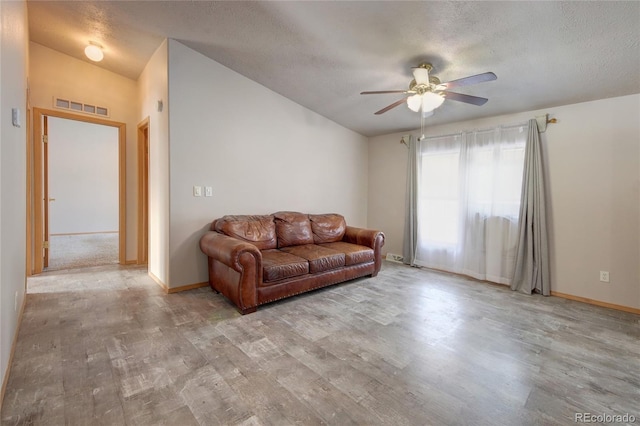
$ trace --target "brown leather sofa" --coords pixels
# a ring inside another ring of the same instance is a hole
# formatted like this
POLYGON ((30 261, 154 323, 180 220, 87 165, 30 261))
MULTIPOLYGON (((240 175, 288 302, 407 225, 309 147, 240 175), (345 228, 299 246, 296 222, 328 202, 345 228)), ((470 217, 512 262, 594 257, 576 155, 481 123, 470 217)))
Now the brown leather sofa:
POLYGON ((271 215, 251 216, 225 216, 212 222, 210 230, 200 239, 200 248, 208 257, 209 284, 214 291, 221 293, 234 303, 242 314, 254 312, 258 306, 301 293, 364 276, 376 276, 381 267, 381 249, 384 243, 384 233, 377 231, 347 226, 343 216, 336 214, 306 214, 295 212, 279 212, 271 215))

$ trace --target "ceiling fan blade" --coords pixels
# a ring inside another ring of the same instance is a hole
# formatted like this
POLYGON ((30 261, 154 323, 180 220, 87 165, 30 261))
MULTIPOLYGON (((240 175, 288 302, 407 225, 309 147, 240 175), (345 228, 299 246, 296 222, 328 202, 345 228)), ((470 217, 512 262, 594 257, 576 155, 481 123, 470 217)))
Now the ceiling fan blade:
POLYGON ((391 90, 387 91, 365 91, 360 93, 361 95, 376 94, 380 94, 399 93, 414 93, 413 91, 401 90, 391 90))
POLYGON ((448 99, 462 102, 479 106, 484 105, 489 99, 485 98, 474 96, 447 91, 440 92, 448 99))
POLYGON ((459 79, 447 82, 441 84, 448 88, 465 86, 479 83, 483 82, 496 80, 497 76, 492 72, 484 73, 459 79))
POLYGON ((376 112, 375 111, 375 115, 379 115, 384 113, 406 102, 406 98, 395 102, 380 110, 376 112))

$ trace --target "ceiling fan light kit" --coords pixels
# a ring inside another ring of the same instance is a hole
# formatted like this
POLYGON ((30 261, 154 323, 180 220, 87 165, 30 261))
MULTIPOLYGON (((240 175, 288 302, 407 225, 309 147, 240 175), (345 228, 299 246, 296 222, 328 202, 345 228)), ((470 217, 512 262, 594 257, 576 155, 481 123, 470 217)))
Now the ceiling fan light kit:
POLYGON ((429 72, 432 68, 432 64, 424 63, 413 69, 414 80, 411 83, 409 93, 417 93, 407 98, 407 104, 410 109, 415 112, 421 112, 423 116, 441 106, 444 101, 444 97, 438 92, 440 81, 437 77, 430 77, 429 72))
POLYGON ((426 113, 430 112, 441 106, 445 99, 444 97, 438 94, 432 92, 428 92, 421 95, 417 94, 407 98, 407 104, 410 109, 415 112, 419 112, 426 113))

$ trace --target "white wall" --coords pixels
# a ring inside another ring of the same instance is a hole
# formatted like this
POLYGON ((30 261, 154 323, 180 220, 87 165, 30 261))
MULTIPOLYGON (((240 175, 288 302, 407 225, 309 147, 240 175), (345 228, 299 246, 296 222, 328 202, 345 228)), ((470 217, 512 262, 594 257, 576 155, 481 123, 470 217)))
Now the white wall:
POLYGON ((110 120, 127 124, 126 139, 127 162, 126 167, 126 198, 127 202, 126 223, 127 236, 126 241, 126 260, 135 260, 137 256, 137 160, 136 129, 138 114, 138 89, 135 81, 35 43, 30 42, 30 67, 29 72, 32 106, 53 110, 53 97, 55 96, 110 108, 110 120))
POLYGON ((138 81, 138 94, 139 104, 138 123, 149 118, 149 185, 148 200, 149 204, 148 257, 148 268, 150 273, 163 283, 167 283, 169 276, 169 127, 168 100, 168 61, 167 42, 166 39, 153 55, 143 71, 138 81), (163 111, 159 112, 157 108, 158 99, 163 101, 163 111))
POLYGON ((26 99, 28 56, 28 32, 26 3, 22 1, 15 2, 0 2, 0 186, 0 381, 4 383, 13 341, 17 330, 19 311, 24 302, 26 286, 25 266, 26 194, 26 99), (14 127, 11 122, 11 108, 19 108, 21 115, 21 127, 14 127))
POLYGON ((49 234, 89 233, 102 232, 118 232, 119 218, 118 169, 118 128, 52 117, 48 117, 49 197, 56 200, 49 203, 49 234))
MULTIPOLYGON (((431 127, 427 131, 428 135, 448 134, 457 131, 486 128, 502 124, 521 123, 545 112, 557 118, 559 123, 550 125, 542 137, 544 165, 547 171, 547 195, 550 235, 552 291, 640 309, 640 119, 640 95, 627 96, 516 114, 431 127), (611 282, 607 284, 599 282, 599 270, 610 271, 611 282)), ((399 143, 402 133, 371 138, 369 149, 369 226, 384 230, 386 237, 385 252, 402 253, 406 182, 407 148, 399 143)))
POLYGON ((367 139, 287 99, 175 41, 169 40, 170 158, 170 216, 171 224, 170 245, 171 249, 170 288, 207 281, 206 257, 199 250, 198 241, 213 219, 228 214, 266 214, 281 210, 293 210, 312 213, 335 212, 343 214, 350 225, 367 226, 367 139), (213 186, 213 197, 192 197, 193 185, 213 186))

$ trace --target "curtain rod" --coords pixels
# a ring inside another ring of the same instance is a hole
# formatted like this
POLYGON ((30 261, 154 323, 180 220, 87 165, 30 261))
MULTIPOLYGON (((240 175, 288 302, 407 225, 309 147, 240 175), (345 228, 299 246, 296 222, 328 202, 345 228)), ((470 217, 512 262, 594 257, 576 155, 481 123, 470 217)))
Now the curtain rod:
MULTIPOLYGON (((456 133, 441 135, 436 135, 427 137, 426 139, 433 138, 447 137, 454 136, 461 136, 463 132, 456 132, 456 133)), ((404 144, 405 146, 409 147, 407 141, 410 136, 411 135, 403 135, 400 141, 399 142, 400 144, 404 144)))
MULTIPOLYGON (((553 124, 557 123, 557 119, 553 118, 549 119, 547 114, 539 116, 535 116, 538 123, 540 132, 545 132, 547 124, 553 124)), ((407 142, 411 135, 403 135, 399 143, 403 144, 408 147, 409 147, 407 142)), ((459 135, 464 132, 458 132, 452 134, 432 136, 427 138, 442 137, 446 137, 459 135)), ((505 126, 499 126, 505 128, 509 128, 522 126, 528 123, 523 123, 521 124, 517 124, 505 126)), ((486 129, 476 130, 477 131, 482 131, 486 129)), ((485 130, 491 130, 490 128, 485 130)))

